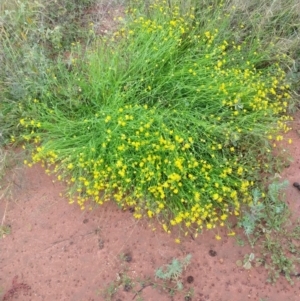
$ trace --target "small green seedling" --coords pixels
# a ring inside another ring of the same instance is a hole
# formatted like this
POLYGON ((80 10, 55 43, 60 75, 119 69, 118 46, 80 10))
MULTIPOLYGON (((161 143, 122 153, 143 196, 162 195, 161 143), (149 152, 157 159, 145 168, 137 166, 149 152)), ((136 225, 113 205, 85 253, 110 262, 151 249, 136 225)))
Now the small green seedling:
POLYGON ((244 262, 243 267, 248 270, 249 269, 251 269, 253 260, 255 259, 255 255, 254 253, 250 253, 250 255, 246 254, 244 258, 244 262))
POLYGON ((236 263, 237 266, 242 267, 248 270, 252 268, 254 259, 255 259, 255 254, 253 253, 249 253, 251 254, 246 254, 243 261, 241 260, 237 260, 236 263))
POLYGON ((6 225, 1 225, 0 228, 0 238, 4 238, 5 236, 10 234, 11 230, 11 227, 6 225))
POLYGON ((184 269, 190 264, 190 261, 192 256, 193 255, 189 254, 182 260, 176 259, 175 257, 170 264, 167 264, 157 269, 155 273, 156 278, 158 278, 166 281, 175 281, 177 286, 177 289, 181 291, 182 289, 183 291, 183 285, 181 280, 180 282, 180 278, 184 269))

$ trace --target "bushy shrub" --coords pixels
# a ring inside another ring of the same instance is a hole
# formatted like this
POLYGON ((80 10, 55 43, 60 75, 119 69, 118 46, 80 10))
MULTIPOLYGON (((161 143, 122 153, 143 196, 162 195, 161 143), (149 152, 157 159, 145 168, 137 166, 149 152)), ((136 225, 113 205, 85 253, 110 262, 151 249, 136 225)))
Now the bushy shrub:
MULTIPOLYGON (((241 206, 252 201, 251 191, 263 170, 272 170, 272 148, 284 137, 280 134, 289 130, 287 123, 291 118, 285 114, 291 100, 290 88, 279 62, 286 58, 278 55, 272 62, 267 60, 268 47, 253 37, 237 39, 230 30, 230 14, 221 19, 202 18, 193 7, 184 8, 161 1, 155 1, 145 8, 136 9, 137 5, 129 8, 121 28, 110 37, 100 38, 87 51, 80 61, 76 54, 82 53, 78 44, 73 47, 74 56, 71 69, 66 67, 63 61, 47 71, 47 86, 41 95, 27 98, 20 108, 25 110, 19 124, 23 129, 22 139, 36 145, 32 151, 32 163, 42 162, 48 173, 56 173, 59 180, 65 180, 69 185, 70 204, 76 200, 83 210, 91 198, 98 204, 113 199, 123 208, 133 207, 136 219, 143 216, 158 217, 167 233, 172 226, 180 225, 197 230, 223 225, 231 214, 239 215, 241 206)), ((204 13, 215 15, 209 6, 204 13)))

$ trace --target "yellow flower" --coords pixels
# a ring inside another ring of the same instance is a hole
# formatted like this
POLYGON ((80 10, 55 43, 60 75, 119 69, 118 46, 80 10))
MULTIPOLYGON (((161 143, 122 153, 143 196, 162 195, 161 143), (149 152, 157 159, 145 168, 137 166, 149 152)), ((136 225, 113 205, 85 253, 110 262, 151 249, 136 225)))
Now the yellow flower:
POLYGON ((139 219, 143 216, 139 213, 134 213, 134 218, 139 219))
POLYGON ((220 196, 216 193, 214 194, 213 194, 212 198, 213 200, 217 200, 219 197, 220 196))
POLYGON ((196 202, 200 200, 200 193, 199 192, 195 192, 194 195, 194 199, 196 202))
POLYGON ((190 144, 186 143, 183 147, 182 149, 184 149, 182 150, 186 149, 190 148, 190 144))
POLYGON ((105 119, 106 124, 107 123, 111 120, 111 116, 107 116, 105 119))
POLYGON ((180 244, 180 242, 181 242, 179 238, 176 238, 175 241, 176 243, 180 244))
POLYGON ((220 216, 221 220, 224 220, 222 221, 226 220, 227 216, 228 215, 224 214, 222 216, 221 214, 221 218, 220 216))
POLYGON ((206 227, 208 228, 206 229, 212 229, 212 224, 211 223, 207 223, 206 227))
POLYGON ((221 236, 219 235, 217 235, 215 236, 216 240, 221 240, 221 236))
POLYGON ((243 171, 243 167, 239 167, 237 171, 238 176, 239 175, 242 175, 243 171))
POLYGON ((153 217, 153 212, 150 210, 149 209, 147 213, 150 219, 151 218, 153 217))

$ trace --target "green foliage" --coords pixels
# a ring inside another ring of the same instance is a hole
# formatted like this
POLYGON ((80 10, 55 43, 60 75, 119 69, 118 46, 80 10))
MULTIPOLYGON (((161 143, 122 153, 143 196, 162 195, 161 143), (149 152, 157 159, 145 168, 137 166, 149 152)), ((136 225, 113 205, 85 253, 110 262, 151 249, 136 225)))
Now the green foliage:
POLYGON ((266 219, 265 217, 267 227, 274 230, 278 231, 281 229, 282 225, 282 221, 286 220, 289 215, 289 212, 287 204, 283 201, 282 200, 283 197, 282 192, 288 187, 289 183, 287 180, 284 181, 280 183, 276 182, 271 183, 268 187, 268 198, 266 198, 267 215, 266 219))
MULTIPOLYGON (((298 258, 300 254, 295 246, 295 242, 300 240, 299 224, 290 226, 290 212, 287 205, 283 199, 283 192, 289 184, 288 181, 279 182, 275 181, 269 185, 267 195, 263 197, 262 194, 257 191, 254 192, 253 204, 250 205, 249 211, 245 212, 239 223, 240 226, 244 228, 245 233, 247 236, 250 244, 256 253, 262 254, 256 258, 256 266, 263 265, 268 271, 268 282, 275 282, 282 274, 292 285, 293 281, 292 277, 296 275, 296 266, 299 262, 298 258), (260 244, 255 244, 258 240, 260 244)), ((245 255, 244 268, 251 268, 253 259, 249 255, 245 255)))
POLYGON ((111 301, 114 295, 117 293, 118 289, 118 284, 114 283, 116 282, 112 282, 101 292, 104 299, 104 300, 109 301, 111 301))
POLYGON ((191 254, 189 254, 182 260, 181 260, 174 258, 171 263, 157 269, 155 273, 156 277, 163 280, 176 281, 179 290, 182 290, 182 284, 179 280, 183 271, 190 263, 191 258, 192 258, 191 254))
POLYGON ((1 180, 0 189, 1 190, 3 189, 2 185, 2 181, 4 176, 6 172, 7 162, 7 152, 5 151, 1 148, 0 149, 0 182, 1 180))
MULTIPOLYGON (((111 282, 103 289, 101 293, 105 300, 112 300, 116 293, 121 289, 127 291, 132 290, 133 293, 135 293, 133 299, 143 300, 143 291, 146 287, 151 286, 155 289, 159 288, 160 289, 172 296, 179 292, 187 297, 191 297, 193 294, 193 288, 185 289, 181 278, 184 271, 190 263, 192 256, 193 255, 189 254, 181 260, 174 258, 171 263, 163 266, 159 268, 155 271, 155 279, 151 279, 154 277, 148 277, 143 279, 130 277, 127 273, 127 266, 121 265, 121 269, 117 275, 117 279, 111 282)), ((123 261, 125 259, 119 258, 123 261)))
MULTIPOLYGON (((287 239, 283 239, 283 233, 280 233, 281 235, 280 239, 276 239, 276 237, 266 236, 266 240, 263 245, 264 249, 262 252, 262 254, 264 261, 264 265, 268 272, 268 282, 275 283, 280 276, 284 276, 292 285, 294 282, 292 278, 297 274, 296 267, 295 263, 299 263, 298 257, 300 254, 297 252, 291 255, 287 255, 288 245, 284 245, 284 243, 291 243, 291 240, 287 232, 285 235, 287 235, 287 239)), ((296 239, 300 240, 300 236, 296 239)))
MULTIPOLYGON (((24 152, 20 152, 16 153, 15 151, 9 148, 4 149, 0 145, 0 202, 6 202, 6 207, 8 202, 14 199, 14 188, 16 184, 17 180, 20 175, 20 166, 23 166, 24 152)), ((9 232, 10 231, 4 223, 2 227, 1 233, 9 232)), ((2 224, 5 220, 5 212, 2 220, 2 224)))
POLYGON ((287 205, 279 199, 281 191, 285 189, 290 183, 286 180, 281 183, 277 182, 271 183, 268 187, 268 194, 266 198, 262 201, 262 194, 257 188, 253 190, 252 196, 253 194, 252 202, 249 206, 249 209, 244 212, 243 216, 239 222, 239 224, 244 230, 247 236, 253 234, 256 228, 260 224, 261 226, 264 221, 267 227, 271 229, 279 230, 285 213, 287 209, 287 205))
POLYGON ((18 103, 28 97, 36 97, 42 94, 47 90, 48 82, 48 77, 47 73, 55 63, 57 56, 66 56, 70 50, 73 44, 80 40, 83 44, 88 44, 91 37, 91 31, 84 25, 89 21, 88 17, 83 18, 86 13, 87 6, 96 1, 92 0, 78 1, 79 0, 56 1, 45 1, 14 0, 10 1, 1 1, 0 6, 0 95, 1 99, 0 106, 0 119, 1 133, 6 143, 12 132, 18 133, 18 127, 15 122, 22 114, 22 107, 18 107, 18 103))
MULTIPOLYGON (((172 295, 177 291, 182 291, 184 288, 183 282, 181 278, 183 272, 187 267, 190 263, 192 256, 193 255, 189 254, 186 257, 181 260, 176 258, 174 258, 171 262, 171 263, 165 265, 159 268, 155 271, 155 278, 163 281, 163 285, 162 283, 161 285, 163 288, 168 290, 172 295), (176 285, 176 287, 170 286, 170 282, 174 282, 176 285)), ((155 284, 158 285, 158 283, 155 284)))
MULTIPOLYGON (((87 52, 83 60, 74 59, 71 71, 60 61, 46 73, 47 86, 39 98, 29 97, 20 108, 27 110, 18 121, 24 133, 17 139, 36 143, 36 147, 32 154, 33 163, 42 162, 48 171, 55 171, 60 179, 66 179, 70 186, 70 202, 76 200, 83 209, 91 196, 99 205, 112 198, 122 207, 135 207, 134 217, 139 218, 143 216, 164 218, 169 221, 164 227, 167 231, 172 226, 179 224, 194 227, 196 232, 204 227, 211 228, 223 223, 230 214, 238 214, 242 203, 250 203, 252 198, 249 191, 259 177, 259 171, 268 165, 271 171, 276 167, 266 157, 273 147, 268 139, 283 139, 278 130, 288 131, 286 123, 289 119, 285 112, 290 100, 289 86, 285 79, 285 74, 276 61, 265 68, 260 67, 266 56, 260 52, 261 42, 255 38, 237 43, 228 27, 230 23, 228 17, 216 27, 214 22, 207 21, 201 27, 193 8, 187 14, 175 5, 170 8, 161 6, 154 2, 146 12, 129 9, 122 28, 110 38, 99 39, 87 52)), ((79 46, 73 46, 74 56, 82 51, 79 46)))
POLYGON ((265 205, 261 202, 259 201, 261 197, 261 194, 257 188, 255 188, 252 193, 253 197, 252 202, 249 206, 249 212, 248 210, 244 213, 242 218, 239 223, 239 224, 244 230, 246 235, 252 235, 254 231, 257 224, 257 222, 259 222, 263 216, 263 210, 265 209, 265 205))

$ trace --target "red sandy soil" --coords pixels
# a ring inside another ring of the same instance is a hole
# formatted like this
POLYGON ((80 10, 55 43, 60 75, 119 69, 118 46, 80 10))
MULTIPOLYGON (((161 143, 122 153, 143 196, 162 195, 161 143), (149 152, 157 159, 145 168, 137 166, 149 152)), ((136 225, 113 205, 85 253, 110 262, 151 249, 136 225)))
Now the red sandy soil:
MULTIPOLYGON (((193 240, 190 236, 184 237, 179 245, 174 242, 179 233, 169 235, 161 230, 159 226, 144 220, 135 220, 129 211, 122 211, 113 203, 108 203, 91 211, 82 212, 77 205, 69 205, 67 200, 59 195, 64 191, 64 186, 45 174, 40 165, 31 168, 23 167, 17 171, 11 179, 14 194, 13 200, 2 199, 0 205, 0 217, 3 224, 11 226, 11 233, 0 239, 0 283, 2 300, 46 301, 61 300, 75 301, 110 300, 104 297, 104 293, 112 283, 116 283, 117 291, 112 300, 124 301, 135 300, 155 301, 174 300, 184 300, 185 294, 177 293, 173 298, 161 288, 149 285, 143 288, 138 280, 150 278, 155 282, 155 270, 175 258, 183 258, 188 254, 192 254, 191 263, 183 274, 183 283, 186 289, 193 288, 194 294, 190 300, 199 301, 242 301, 246 300, 291 301, 300 301, 300 283, 296 278, 294 287, 290 285, 282 276, 275 285, 266 284, 267 272, 262 267, 254 268, 248 271, 236 265, 236 261, 251 252, 251 248, 237 246, 236 239, 226 237, 225 229, 220 229, 219 233, 223 238, 219 241, 215 240, 216 231, 206 231, 193 240), (133 287, 126 289, 120 278, 124 274, 132 279, 133 287), (188 275, 193 277, 192 284, 187 281, 188 275), (140 289, 139 297, 134 295, 140 289), (213 257, 211 250, 217 253, 213 257)), ((288 179, 290 184, 286 192, 286 200, 297 217, 300 212, 300 193, 291 183, 300 180, 300 142, 297 129, 300 129, 299 114, 289 135, 295 142, 288 147, 295 161, 281 175, 282 180, 288 179)))

